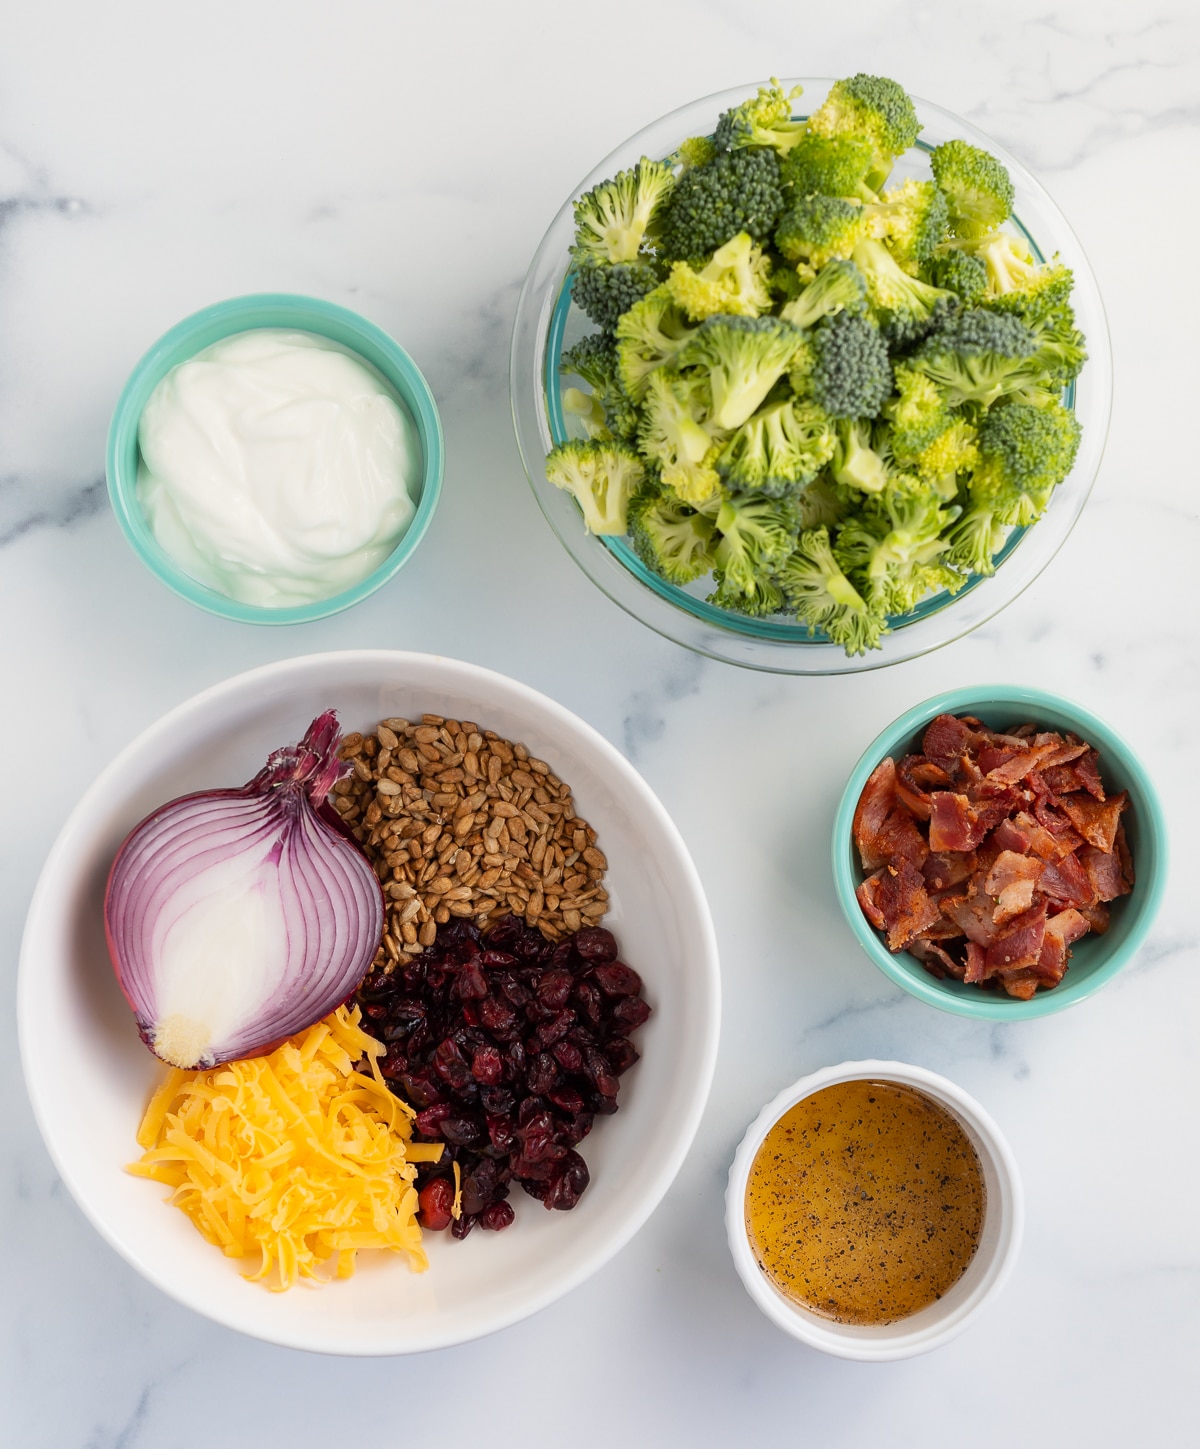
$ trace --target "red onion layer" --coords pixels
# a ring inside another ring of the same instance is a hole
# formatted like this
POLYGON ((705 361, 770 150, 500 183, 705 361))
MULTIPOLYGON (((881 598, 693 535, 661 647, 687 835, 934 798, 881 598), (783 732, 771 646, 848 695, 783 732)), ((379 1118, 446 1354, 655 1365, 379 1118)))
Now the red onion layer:
POLYGON ((112 863, 105 896, 105 929, 114 970, 148 1048, 173 1066, 202 1068, 268 1053, 288 1037, 316 1023, 355 992, 378 950, 383 931, 384 903, 380 884, 367 860, 325 800, 343 768, 337 754, 340 737, 336 714, 329 710, 314 720, 300 744, 272 752, 264 768, 243 788, 207 791, 178 798, 154 811, 131 832, 112 863))

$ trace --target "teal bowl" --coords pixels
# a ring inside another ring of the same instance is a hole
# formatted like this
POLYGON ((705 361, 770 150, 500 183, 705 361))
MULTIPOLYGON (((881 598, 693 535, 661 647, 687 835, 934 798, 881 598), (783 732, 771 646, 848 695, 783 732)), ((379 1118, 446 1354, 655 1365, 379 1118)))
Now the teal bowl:
POLYGON ((991 1021, 1031 1019, 1060 1011, 1091 995, 1115 976, 1141 946, 1160 905, 1167 874, 1166 824, 1156 789, 1132 749, 1106 723, 1073 702, 1037 689, 1015 685, 979 685, 949 691, 919 704, 888 726, 865 751, 850 777, 837 810, 832 841, 833 874, 839 903, 852 931, 865 952, 889 979, 920 1000, 951 1013, 991 1021), (1066 975, 1060 984, 1025 1001, 995 995, 981 987, 932 976, 917 959, 906 952, 892 953, 864 916, 854 893, 864 875, 851 837, 854 812, 866 780, 882 758, 920 751, 918 741, 929 723, 941 713, 973 714, 991 728, 1006 729, 1029 720, 1044 728, 1073 732, 1098 749, 1105 788, 1128 791, 1131 805, 1123 816, 1137 879, 1131 894, 1112 903, 1110 926, 1103 935, 1089 934, 1074 945, 1066 975))
POLYGON ((407 562, 426 533, 440 495, 444 462, 444 443, 439 415, 429 386, 411 358, 387 333, 354 312, 325 301, 298 295, 267 293, 234 298, 204 308, 181 321, 157 341, 136 365, 118 400, 107 438, 106 468, 109 496, 119 524, 138 557, 161 582, 196 606, 228 619, 257 624, 289 624, 310 622, 340 612, 372 594, 407 562), (309 604, 273 608, 239 602, 193 579, 160 547, 147 525, 137 497, 138 427, 143 409, 158 383, 171 369, 222 338, 263 327, 301 331, 325 337, 356 354, 375 370, 407 409, 415 425, 422 456, 420 490, 413 518, 394 550, 376 570, 350 589, 309 604))

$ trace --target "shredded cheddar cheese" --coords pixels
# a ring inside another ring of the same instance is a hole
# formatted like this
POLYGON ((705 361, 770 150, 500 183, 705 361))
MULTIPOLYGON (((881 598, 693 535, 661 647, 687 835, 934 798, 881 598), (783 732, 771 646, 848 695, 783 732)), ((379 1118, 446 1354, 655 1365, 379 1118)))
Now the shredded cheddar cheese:
POLYGON ((303 1278, 350 1277, 359 1248, 383 1248, 405 1253, 415 1271, 428 1267, 417 1221, 416 1162, 438 1160, 442 1145, 412 1143, 412 1111, 388 1090, 377 1063, 387 1049, 360 1029, 361 1012, 343 1007, 266 1056, 201 1071, 173 1069, 152 1097, 136 1139, 145 1154, 127 1170, 172 1187, 172 1198, 207 1239, 235 1259, 257 1254, 261 1261, 247 1276, 281 1292, 303 1278), (370 1062, 371 1077, 353 1069, 364 1057, 370 1062))

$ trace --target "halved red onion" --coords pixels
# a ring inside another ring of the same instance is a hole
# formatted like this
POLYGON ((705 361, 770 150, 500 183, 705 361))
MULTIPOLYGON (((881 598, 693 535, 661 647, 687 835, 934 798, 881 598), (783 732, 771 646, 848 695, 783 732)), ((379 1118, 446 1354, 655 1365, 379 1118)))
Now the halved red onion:
POLYGON ((114 969, 147 1047, 170 1064, 191 1069, 261 1055, 328 1014, 353 994, 380 947, 385 905, 377 876, 326 800, 343 767, 337 754, 340 736, 336 714, 329 710, 314 720, 300 744, 272 752, 264 768, 244 788, 207 791, 178 798, 154 811, 131 832, 112 863, 105 896, 105 929, 114 969))

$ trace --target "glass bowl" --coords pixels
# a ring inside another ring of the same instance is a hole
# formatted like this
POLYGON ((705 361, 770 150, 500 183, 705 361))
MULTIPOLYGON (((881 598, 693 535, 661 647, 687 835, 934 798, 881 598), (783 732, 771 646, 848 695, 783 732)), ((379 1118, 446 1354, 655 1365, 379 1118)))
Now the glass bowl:
POLYGON ((138 557, 159 580, 189 602, 216 615, 242 622, 274 625, 312 622, 347 609, 370 595, 395 575, 414 553, 430 525, 441 491, 444 447, 439 413, 427 382, 411 358, 384 330, 354 312, 324 300, 290 294, 254 294, 221 301, 185 318, 160 338, 140 360, 124 387, 114 411, 107 440, 106 473, 111 504, 121 529, 138 557), (369 576, 336 594, 304 604, 271 607, 241 602, 193 578, 162 548, 149 527, 137 496, 138 428, 143 409, 159 382, 172 368, 228 336, 262 327, 317 334, 352 352, 378 374, 414 422, 421 455, 414 514, 392 552, 369 576))
MULTIPOLYGON (((711 133, 719 114, 754 92, 746 85, 697 100, 648 125, 598 163, 558 212, 533 258, 518 303, 511 351, 510 382, 514 425, 525 468, 542 511, 571 557, 609 598, 653 630, 708 657, 756 669, 789 674, 855 673, 919 656, 965 635, 1015 599, 1043 570, 1068 536, 1092 488, 1105 444, 1111 405, 1112 364, 1107 324, 1094 274, 1073 231, 1044 188, 1015 157, 965 120, 926 101, 912 97, 923 128, 917 146, 898 162, 891 180, 930 176, 925 153, 948 139, 962 138, 989 151, 1007 165, 1015 190, 1012 225, 1027 239, 1039 260, 1058 255, 1076 276, 1072 300, 1090 352, 1088 364, 1064 397, 1082 424, 1082 439, 1075 465, 1037 525, 1012 531, 992 577, 973 576, 953 598, 943 591, 929 596, 909 614, 894 618, 880 648, 852 658, 822 637, 809 638, 807 626, 784 618, 752 619, 707 604, 704 580, 683 589, 665 582, 642 564, 625 539, 589 535, 574 497, 547 481, 543 462, 551 448, 571 435, 561 403, 560 355, 593 326, 572 301, 567 280, 574 229, 574 196, 647 156, 664 158, 688 136, 711 133)), ((802 112, 816 110, 834 81, 828 79, 787 79, 782 86, 804 85, 802 112)))

